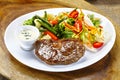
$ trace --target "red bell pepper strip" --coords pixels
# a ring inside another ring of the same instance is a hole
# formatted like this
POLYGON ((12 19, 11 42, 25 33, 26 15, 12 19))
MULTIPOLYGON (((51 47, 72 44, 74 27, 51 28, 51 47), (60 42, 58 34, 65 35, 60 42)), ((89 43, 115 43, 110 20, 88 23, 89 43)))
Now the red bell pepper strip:
POLYGON ((56 20, 52 20, 49 22, 53 25, 54 25, 58 24, 58 20, 54 19, 56 20))
POLYGON ((70 13, 68 16, 68 17, 73 18, 77 18, 79 13, 76 9, 71 12, 70 13))
POLYGON ((95 42, 94 44, 93 42, 93 47, 96 48, 101 48, 99 47, 103 46, 104 43, 102 42, 95 42))
POLYGON ((56 36, 52 33, 49 31, 45 31, 44 34, 48 34, 53 40, 58 40, 57 36, 56 36))

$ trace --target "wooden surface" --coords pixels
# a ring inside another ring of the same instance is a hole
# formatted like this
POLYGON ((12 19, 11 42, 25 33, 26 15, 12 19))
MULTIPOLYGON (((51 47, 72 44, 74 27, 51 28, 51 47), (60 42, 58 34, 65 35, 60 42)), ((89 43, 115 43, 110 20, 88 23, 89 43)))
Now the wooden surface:
POLYGON ((59 7, 76 7, 90 10, 98 12, 106 16, 108 15, 106 14, 105 14, 95 7, 88 3, 82 0, 77 0, 73 1, 69 0, 47 0, 42 1, 42 0, 4 0, 0 0, 0 33, 1 31, 0 38, 0 74, 4 76, 9 79, 14 80, 120 80, 120 41, 119 39, 120 35, 120 27, 119 27, 109 18, 113 23, 115 27, 117 36, 115 44, 110 53, 101 60, 95 64, 80 70, 79 70, 68 72, 57 73, 40 71, 30 68, 22 64, 12 57, 5 46, 4 41, 4 33, 6 28, 10 22, 21 15, 29 12, 46 8, 59 7))
POLYGON ((120 0, 86 0, 98 8, 106 14, 108 15, 106 16, 110 16, 108 17, 112 18, 112 20, 114 20, 120 27, 120 0))

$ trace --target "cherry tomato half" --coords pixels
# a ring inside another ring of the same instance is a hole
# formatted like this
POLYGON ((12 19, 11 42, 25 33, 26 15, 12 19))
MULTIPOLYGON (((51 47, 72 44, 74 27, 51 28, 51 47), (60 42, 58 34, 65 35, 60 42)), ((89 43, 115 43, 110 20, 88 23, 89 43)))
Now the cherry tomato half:
POLYGON ((93 47, 95 48, 99 48, 105 43, 101 42, 95 42, 94 44, 93 42, 93 47))

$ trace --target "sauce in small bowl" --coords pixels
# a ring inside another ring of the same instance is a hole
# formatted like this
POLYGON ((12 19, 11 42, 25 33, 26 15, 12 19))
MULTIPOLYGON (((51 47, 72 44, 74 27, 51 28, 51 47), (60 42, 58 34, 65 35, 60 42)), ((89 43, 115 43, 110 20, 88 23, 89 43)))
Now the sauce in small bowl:
POLYGON ((19 26, 18 30, 17 31, 17 35, 16 35, 22 49, 27 50, 32 50, 34 48, 33 45, 36 40, 37 40, 40 35, 40 33, 38 29, 36 27, 32 26, 19 26))

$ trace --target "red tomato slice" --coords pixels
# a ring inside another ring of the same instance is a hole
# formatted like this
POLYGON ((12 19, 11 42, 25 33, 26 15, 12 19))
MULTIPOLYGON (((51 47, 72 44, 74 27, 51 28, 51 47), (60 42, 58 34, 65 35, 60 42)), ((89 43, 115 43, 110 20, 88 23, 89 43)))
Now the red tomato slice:
POLYGON ((101 42, 95 42, 94 44, 93 42, 93 47, 95 48, 99 48, 105 43, 101 42))
POLYGON ((82 21, 80 20, 76 20, 74 25, 76 29, 80 32, 82 31, 82 21))

